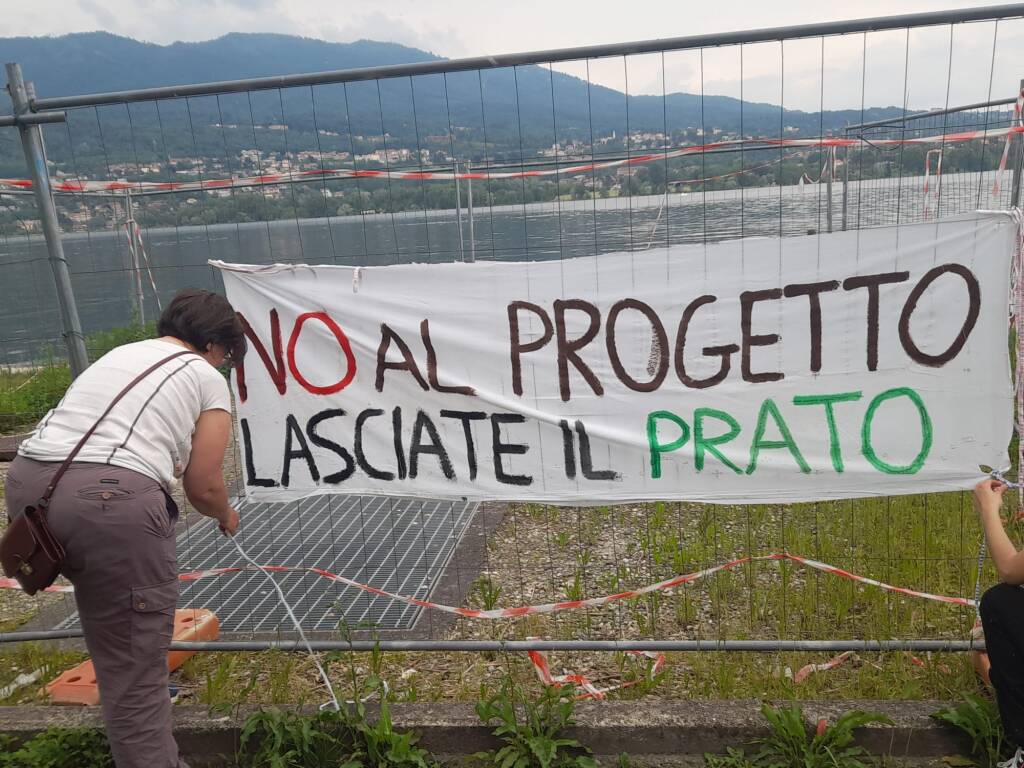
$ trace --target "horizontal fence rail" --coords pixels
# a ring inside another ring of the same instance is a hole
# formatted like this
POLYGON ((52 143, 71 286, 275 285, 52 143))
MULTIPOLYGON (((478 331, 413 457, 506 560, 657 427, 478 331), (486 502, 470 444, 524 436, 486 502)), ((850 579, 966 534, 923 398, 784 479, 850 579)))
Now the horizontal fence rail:
POLYGON ((932 110, 908 114, 903 116, 870 122, 850 125, 845 128, 846 132, 878 127, 898 125, 924 119, 939 117, 946 115, 953 115, 974 110, 989 109, 1002 106, 1011 107, 1016 103, 1017 98, 1009 98, 958 106, 949 108, 932 110))
MULTIPOLYGON (((384 639, 354 640, 310 640, 308 644, 295 640, 224 640, 205 642, 171 642, 170 650, 202 652, 247 651, 261 651, 274 650, 303 653, 309 650, 371 652, 377 650, 397 652, 434 651, 463 652, 516 652, 539 651, 546 652, 569 651, 615 652, 634 651, 665 652, 731 652, 754 653, 777 652, 963 652, 985 650, 984 643, 959 640, 852 640, 842 641, 808 640, 619 640, 597 641, 528 639, 499 641, 477 640, 396 640, 384 639)), ((29 642, 82 638, 81 631, 24 632, 0 633, 0 643, 29 642)))

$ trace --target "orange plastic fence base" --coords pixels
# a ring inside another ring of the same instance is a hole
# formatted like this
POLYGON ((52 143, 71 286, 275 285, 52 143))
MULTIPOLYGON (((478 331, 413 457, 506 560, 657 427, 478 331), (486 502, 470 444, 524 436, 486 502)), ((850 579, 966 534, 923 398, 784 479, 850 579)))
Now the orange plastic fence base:
MULTIPOLYGON (((74 668, 63 673, 45 687, 53 704, 98 705, 100 700, 94 668, 91 661, 85 661, 74 668)), ((204 609, 189 609, 175 611, 173 641, 206 641, 215 640, 219 635, 219 620, 212 612, 204 609)), ((171 672, 179 667, 195 653, 191 651, 169 651, 168 656, 168 668, 171 672)))

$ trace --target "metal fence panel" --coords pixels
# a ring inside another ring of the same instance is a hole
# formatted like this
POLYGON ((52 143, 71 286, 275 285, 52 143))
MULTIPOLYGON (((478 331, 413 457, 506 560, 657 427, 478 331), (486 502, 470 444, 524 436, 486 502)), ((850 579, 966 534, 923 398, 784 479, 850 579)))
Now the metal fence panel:
MULTIPOLYGON (((144 333, 164 302, 183 286, 223 288, 207 260, 375 265, 414 261, 543 260, 750 236, 781 237, 913 222, 979 208, 1006 208, 1019 188, 1022 136, 1003 165, 1006 136, 946 140, 952 133, 1006 129, 1015 120, 1022 5, 998 9, 780 30, 503 58, 113 94, 35 99, 37 109, 67 109, 66 122, 42 126, 53 176, 65 184, 122 188, 54 193, 70 278, 90 355, 144 333), (939 114, 906 114, 938 77, 946 95, 939 114), (786 139, 863 137, 859 148, 785 145, 786 139), (903 103, 878 110, 895 77, 902 82, 903 103), (938 136, 932 145, 878 143, 938 136), (643 71, 661 84, 638 93, 643 71), (976 77, 978 49, 986 53, 985 77, 976 77), (426 179, 431 172, 466 174, 463 178, 426 179), (943 71, 926 68, 941 49, 943 71)), ((791 551, 896 585, 968 597, 975 587, 978 525, 964 493, 813 504, 729 507, 655 503, 603 508, 569 508, 516 504, 497 510, 341 496, 251 513, 252 530, 275 545, 258 551, 275 563, 343 570, 376 587, 469 606, 524 605, 616 593, 737 558, 791 551)), ((306 627, 337 641, 343 616, 446 647, 456 643, 542 636, 582 648, 605 642, 676 641, 701 649, 754 637, 757 650, 828 640, 837 648, 890 638, 954 645, 974 622, 973 610, 915 601, 787 562, 751 562, 667 593, 584 610, 492 623, 453 620, 300 574, 279 576, 305 609, 306 627)), ((7 185, 0 189, 0 366, 0 418, 6 433, 27 428, 51 406, 70 379, 46 240, 32 196, 7 185)), ((207 607, 218 589, 232 633, 291 640, 294 631, 256 574, 197 583, 182 594, 185 606, 207 607)), ((209 523, 190 513, 179 536, 179 559, 186 570, 236 562, 211 536, 209 523)), ((16 142, 0 134, 0 161, 25 179, 16 142)), ((237 480, 239 458, 232 454, 225 470, 237 480)))

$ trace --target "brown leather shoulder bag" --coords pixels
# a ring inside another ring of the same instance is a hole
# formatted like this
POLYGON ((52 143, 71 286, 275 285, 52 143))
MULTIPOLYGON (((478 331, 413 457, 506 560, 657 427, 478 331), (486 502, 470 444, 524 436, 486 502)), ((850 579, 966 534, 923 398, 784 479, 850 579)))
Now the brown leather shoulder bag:
POLYGON ((50 586, 59 575, 65 555, 63 548, 50 529, 46 517, 51 498, 59 481, 98 426, 117 404, 129 391, 150 374, 168 362, 183 355, 194 354, 187 349, 164 358, 141 373, 118 394, 103 413, 83 436, 52 477, 44 493, 35 506, 27 506, 22 514, 11 520, 0 541, 0 564, 8 577, 16 579, 27 594, 32 595, 50 586))

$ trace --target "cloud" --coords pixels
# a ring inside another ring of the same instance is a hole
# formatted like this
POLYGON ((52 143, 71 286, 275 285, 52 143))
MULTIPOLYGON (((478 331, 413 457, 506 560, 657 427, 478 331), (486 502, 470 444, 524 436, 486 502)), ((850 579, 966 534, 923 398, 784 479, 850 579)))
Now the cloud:
MULTIPOLYGON (((1024 49, 1024 22, 1003 22, 996 36, 994 23, 955 27, 951 42, 949 26, 914 31, 908 36, 905 30, 832 38, 792 41, 744 46, 742 68, 738 46, 704 50, 703 69, 699 65, 700 52, 667 53, 664 75, 668 90, 729 96, 755 102, 782 103, 788 108, 809 111, 907 105, 912 111, 973 103, 1013 96, 1020 78, 1019 52, 1024 49)), ((629 57, 630 92, 661 94, 662 68, 660 62, 629 57)), ((621 76, 618 83, 608 82, 610 86, 622 89, 621 76)))
POLYGON ((466 47, 461 35, 454 26, 448 25, 439 26, 431 23, 414 23, 376 10, 349 17, 338 23, 315 20, 306 21, 310 35, 336 42, 350 42, 361 39, 366 39, 398 43, 448 57, 456 56, 466 47))
MULTIPOLYGON (((277 0, 175 0, 174 4, 176 8, 189 7, 207 9, 212 6, 231 7, 255 11, 265 11, 277 8, 277 0)), ((141 0, 151 7, 155 5, 153 0, 141 0)))
POLYGON ((92 0, 79 0, 80 7, 99 24, 101 28, 108 29, 113 29, 119 27, 119 22, 117 16, 108 10, 99 3, 92 0))

